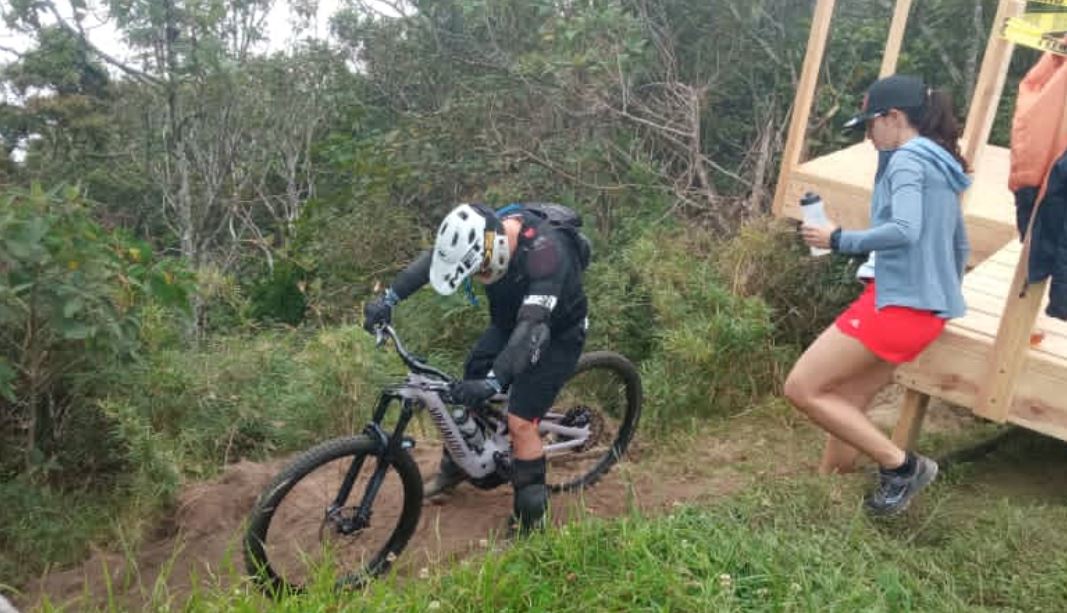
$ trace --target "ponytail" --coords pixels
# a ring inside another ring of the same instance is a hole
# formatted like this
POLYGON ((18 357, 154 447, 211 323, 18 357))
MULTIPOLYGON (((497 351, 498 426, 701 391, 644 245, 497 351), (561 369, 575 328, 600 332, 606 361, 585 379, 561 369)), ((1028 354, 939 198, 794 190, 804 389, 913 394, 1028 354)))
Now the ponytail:
POLYGON ((960 125, 954 114, 952 100, 948 93, 942 90, 928 90, 926 102, 923 109, 905 109, 908 119, 918 130, 920 135, 930 139, 942 147, 958 161, 965 172, 972 172, 969 163, 963 156, 959 144, 959 139, 961 135, 960 125))

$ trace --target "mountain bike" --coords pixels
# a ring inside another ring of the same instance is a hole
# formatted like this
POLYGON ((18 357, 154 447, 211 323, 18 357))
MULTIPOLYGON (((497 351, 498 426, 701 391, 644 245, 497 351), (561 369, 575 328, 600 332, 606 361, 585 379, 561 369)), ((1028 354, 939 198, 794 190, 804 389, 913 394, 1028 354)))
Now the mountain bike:
MULTIPOLYGON (((311 579, 309 568, 318 560, 327 562, 341 587, 359 587, 389 569, 418 527, 423 500, 423 478, 411 453, 417 442, 404 433, 418 411, 426 410, 446 450, 476 488, 491 489, 509 482, 511 462, 507 426, 507 394, 497 394, 484 407, 470 408, 456 405, 447 392, 456 379, 409 352, 390 325, 378 329, 377 346, 390 341, 409 371, 404 380, 381 391, 370 421, 360 435, 328 440, 300 454, 279 472, 254 504, 244 541, 245 567, 263 588, 275 593, 301 591, 311 579), (393 407, 399 407, 399 415, 389 416, 393 407)), ((548 464, 547 484, 551 493, 569 492, 592 486, 625 454, 638 424, 642 402, 642 387, 638 371, 628 359, 612 351, 583 353, 574 372, 539 425, 548 464)))

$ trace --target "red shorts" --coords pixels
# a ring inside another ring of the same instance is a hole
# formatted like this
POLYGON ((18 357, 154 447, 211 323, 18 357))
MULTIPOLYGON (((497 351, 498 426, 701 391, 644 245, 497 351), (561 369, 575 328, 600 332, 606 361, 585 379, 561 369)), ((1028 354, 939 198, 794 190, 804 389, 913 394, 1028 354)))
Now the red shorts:
POLYGON ((931 343, 937 338, 944 328, 946 321, 930 311, 897 306, 888 306, 878 310, 875 305, 875 284, 871 280, 860 297, 849 306, 835 321, 837 328, 847 335, 857 339, 869 350, 882 359, 895 364, 912 361, 931 343))

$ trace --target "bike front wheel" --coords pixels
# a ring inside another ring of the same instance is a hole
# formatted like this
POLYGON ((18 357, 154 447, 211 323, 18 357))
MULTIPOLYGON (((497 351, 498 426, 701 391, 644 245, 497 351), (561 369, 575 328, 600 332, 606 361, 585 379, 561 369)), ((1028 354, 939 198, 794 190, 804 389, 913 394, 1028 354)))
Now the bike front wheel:
POLYGON ((257 501, 252 511, 244 543, 246 569, 263 587, 276 594, 301 591, 319 569, 328 568, 337 576, 339 585, 358 587, 387 570, 415 531, 421 510, 422 482, 417 465, 406 450, 385 451, 379 442, 364 435, 327 441, 301 454, 278 474, 257 501))
POLYGON ((643 392, 639 373, 634 364, 620 354, 606 350, 582 354, 574 373, 559 393, 552 408, 543 419, 542 438, 546 449, 548 486, 553 493, 572 491, 593 485, 625 454, 638 425, 643 399, 643 392), (578 438, 549 430, 553 424, 568 428, 586 429, 589 435, 578 445, 578 438))

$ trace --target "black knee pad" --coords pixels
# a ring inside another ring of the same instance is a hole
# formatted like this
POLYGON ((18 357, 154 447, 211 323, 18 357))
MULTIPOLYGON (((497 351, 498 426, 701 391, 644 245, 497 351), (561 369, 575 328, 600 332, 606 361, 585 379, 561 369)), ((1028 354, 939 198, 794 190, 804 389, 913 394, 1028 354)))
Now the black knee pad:
POLYGON ((513 470, 512 483, 514 491, 513 512, 523 531, 539 527, 548 505, 548 492, 545 482, 546 467, 545 456, 534 460, 513 460, 512 465, 513 470))

